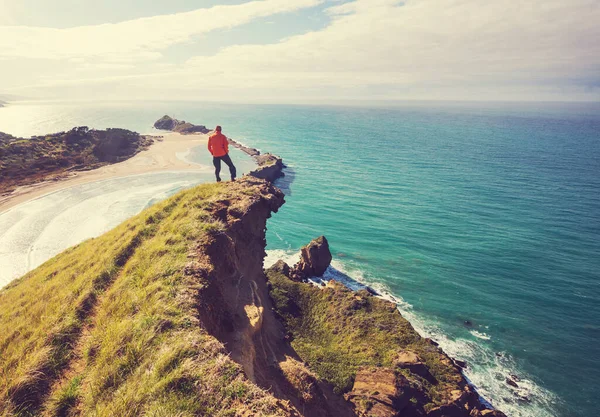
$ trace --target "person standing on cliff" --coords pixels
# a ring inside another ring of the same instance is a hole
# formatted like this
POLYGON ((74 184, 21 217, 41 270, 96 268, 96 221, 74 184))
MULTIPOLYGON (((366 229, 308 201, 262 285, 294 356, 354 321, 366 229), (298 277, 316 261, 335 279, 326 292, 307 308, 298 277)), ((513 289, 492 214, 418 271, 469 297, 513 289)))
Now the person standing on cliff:
POLYGON ((213 157, 213 164, 215 167, 216 182, 220 182, 221 160, 229 167, 232 182, 235 181, 236 175, 236 169, 228 153, 228 140, 226 136, 221 133, 221 126, 216 126, 215 132, 209 137, 208 144, 208 149, 213 157))

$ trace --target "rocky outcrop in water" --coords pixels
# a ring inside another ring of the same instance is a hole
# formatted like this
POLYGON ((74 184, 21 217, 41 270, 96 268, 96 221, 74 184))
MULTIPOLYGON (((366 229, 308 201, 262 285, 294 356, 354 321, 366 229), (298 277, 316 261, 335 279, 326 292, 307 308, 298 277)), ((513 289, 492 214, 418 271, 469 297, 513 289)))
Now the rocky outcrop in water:
POLYGON ((258 164, 258 168, 248 174, 256 178, 265 179, 272 182, 279 178, 284 176, 283 168, 285 167, 281 158, 275 155, 269 154, 264 154, 253 157, 258 164))
POLYGON ((300 261, 294 266, 290 272, 292 279, 299 281, 307 279, 311 277, 319 277, 323 275, 329 266, 332 260, 332 256, 330 251, 328 242, 325 236, 320 236, 301 249, 301 254, 300 261))
POLYGON ((165 130, 176 132, 183 134, 191 134, 198 133, 205 134, 211 131, 203 125, 195 125, 191 123, 185 121, 181 121, 173 118, 167 115, 165 115, 154 123, 154 126, 156 129, 165 130))
POLYGON ((344 395, 345 400, 352 405, 352 413, 343 415, 366 417, 506 417, 498 410, 489 410, 463 375, 460 367, 433 342, 420 336, 401 315, 395 303, 383 299, 368 290, 354 291, 331 279, 324 285, 316 286, 311 283, 297 281, 297 269, 303 270, 310 275, 317 275, 327 267, 330 257, 326 239, 320 237, 303 248, 300 262, 288 273, 289 268, 282 260, 266 270, 271 297, 275 311, 283 324, 291 345, 310 370, 321 380, 333 384, 335 393, 344 395))

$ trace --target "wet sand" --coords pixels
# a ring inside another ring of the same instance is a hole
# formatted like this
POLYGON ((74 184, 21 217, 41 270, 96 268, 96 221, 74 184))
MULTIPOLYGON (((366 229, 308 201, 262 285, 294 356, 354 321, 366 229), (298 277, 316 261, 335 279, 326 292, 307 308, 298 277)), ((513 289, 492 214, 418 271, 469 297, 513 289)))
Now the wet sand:
POLYGON ((169 132, 155 139, 154 143, 146 150, 142 151, 128 160, 118 163, 104 166, 95 170, 74 172, 60 178, 20 187, 14 190, 11 194, 0 196, 0 213, 22 203, 62 189, 91 182, 108 179, 148 173, 171 171, 188 171, 209 172, 213 170, 212 166, 204 166, 186 161, 185 156, 194 147, 207 145, 208 135, 201 134, 185 135, 177 133, 169 132))

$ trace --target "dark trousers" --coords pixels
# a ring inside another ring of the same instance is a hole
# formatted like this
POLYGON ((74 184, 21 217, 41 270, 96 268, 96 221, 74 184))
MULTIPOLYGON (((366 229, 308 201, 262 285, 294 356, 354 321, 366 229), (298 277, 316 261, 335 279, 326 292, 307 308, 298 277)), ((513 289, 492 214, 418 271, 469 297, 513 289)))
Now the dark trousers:
POLYGON ((215 173, 217 181, 221 181, 220 175, 221 167, 221 161, 223 161, 229 168, 231 176, 232 182, 236 177, 236 169, 229 155, 228 154, 218 157, 213 157, 213 163, 215 167, 215 173))

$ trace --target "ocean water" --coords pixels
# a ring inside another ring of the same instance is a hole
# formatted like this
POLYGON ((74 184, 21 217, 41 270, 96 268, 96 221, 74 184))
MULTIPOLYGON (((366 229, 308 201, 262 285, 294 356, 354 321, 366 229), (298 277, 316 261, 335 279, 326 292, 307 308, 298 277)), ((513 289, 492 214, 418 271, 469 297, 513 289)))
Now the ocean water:
MULTIPOLYGON (((0 109, 0 131, 20 135, 40 134, 81 125, 96 127, 124 127, 148 133, 154 120, 166 113, 201 124, 223 125, 225 133, 245 144, 281 155, 288 165, 287 176, 278 183, 285 191, 287 203, 268 223, 268 263, 280 257, 293 263, 300 247, 319 235, 327 235, 335 259, 329 277, 346 275, 395 298, 402 312, 422 334, 435 338, 448 353, 469 363, 466 374, 488 401, 511 416, 597 416, 596 396, 600 385, 600 165, 600 108, 599 104, 431 103, 402 103, 376 108, 204 104, 191 102, 123 103, 21 103, 0 109), (519 377, 518 389, 505 384, 510 374, 519 377)), ((118 192, 118 182, 97 193, 97 209, 107 228, 125 215, 103 205, 101 195, 118 192)), ((158 187, 152 198, 160 198, 188 184, 189 178, 175 177, 149 183, 148 187, 158 187)), ((7 251, 7 222, 6 212, 0 216, 0 253, 7 251)), ((126 214, 139 210, 151 200, 141 199, 142 203, 131 204, 126 214)), ((57 227, 46 229, 45 241, 62 231, 57 227)), ((127 207, 128 195, 117 197, 127 207)))

